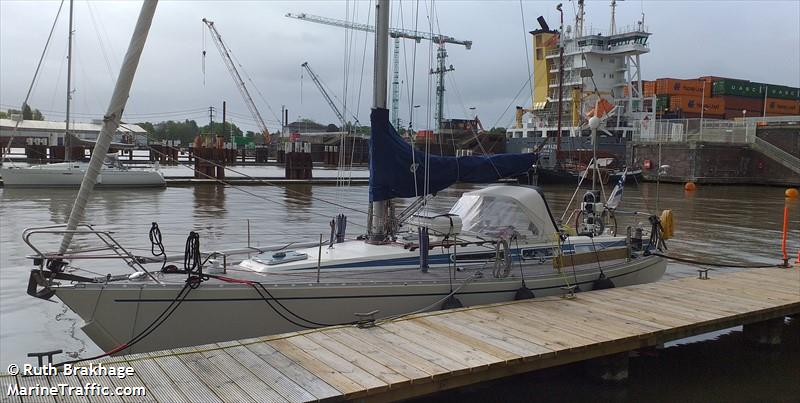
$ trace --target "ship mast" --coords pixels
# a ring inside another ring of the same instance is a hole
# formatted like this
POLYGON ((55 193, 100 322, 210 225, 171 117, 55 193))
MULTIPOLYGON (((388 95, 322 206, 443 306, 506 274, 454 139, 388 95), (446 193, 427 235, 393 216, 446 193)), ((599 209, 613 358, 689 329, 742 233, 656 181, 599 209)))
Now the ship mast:
POLYGON ((560 13, 560 24, 561 22, 559 33, 559 70, 558 93, 557 124, 556 155, 555 158, 557 163, 558 161, 561 145, 562 117, 562 109, 563 107, 562 102, 563 94, 564 56, 564 23, 562 5, 560 2, 556 8, 560 13))
POLYGON ((575 38, 579 38, 583 36, 583 28, 585 12, 584 9, 585 4, 584 0, 578 0, 578 10, 576 14, 575 21, 575 38))
POLYGON ((611 0, 611 6, 610 4, 611 10, 611 21, 610 26, 609 35, 615 35, 616 31, 615 16, 616 0, 611 0))
POLYGON ((84 218, 85 208, 92 193, 113 136, 119 126, 122 114, 128 99, 131 86, 152 21, 158 0, 145 0, 142 5, 140 13, 126 53, 124 57, 108 107, 103 119, 102 129, 98 135, 90 161, 68 219, 67 226, 59 250, 59 254, 63 255, 69 247, 78 225, 84 218))
POLYGON ((71 161, 70 123, 70 115, 71 97, 72 93, 71 88, 72 49, 73 25, 73 0, 70 0, 69 14, 68 53, 67 58, 68 62, 67 71, 67 87, 66 100, 65 135, 64 139, 65 153, 64 161, 71 161))

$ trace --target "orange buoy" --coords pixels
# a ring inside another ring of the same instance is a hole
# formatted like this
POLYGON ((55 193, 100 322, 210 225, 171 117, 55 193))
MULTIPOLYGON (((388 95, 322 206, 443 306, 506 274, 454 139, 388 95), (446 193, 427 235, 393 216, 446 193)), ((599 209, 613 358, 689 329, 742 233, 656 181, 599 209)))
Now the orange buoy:
POLYGON ((694 191, 696 190, 696 186, 694 182, 687 182, 684 187, 685 191, 694 191))
POLYGON ((789 188, 785 190, 785 197, 790 198, 797 198, 800 193, 796 188, 789 188))

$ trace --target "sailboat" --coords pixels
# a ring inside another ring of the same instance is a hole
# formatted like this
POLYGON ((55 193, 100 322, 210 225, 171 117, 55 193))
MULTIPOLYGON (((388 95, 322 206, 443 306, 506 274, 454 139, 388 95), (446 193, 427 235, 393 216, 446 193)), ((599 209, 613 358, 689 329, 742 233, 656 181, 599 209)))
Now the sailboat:
MULTIPOLYGON (((651 252, 662 244, 656 217, 649 240, 590 230, 571 236, 555 222, 541 189, 529 186, 495 185, 465 193, 449 211, 436 214, 424 204, 434 194, 457 182, 485 183, 525 173, 535 162, 536 154, 502 154, 490 156, 448 157, 426 155, 402 139, 390 123, 386 107, 389 1, 376 1, 376 41, 373 109, 371 113, 369 219, 367 234, 354 239, 345 239, 347 219, 341 214, 332 222, 330 239, 257 248, 249 245, 237 250, 201 252, 199 234, 191 232, 186 243, 186 253, 173 256, 164 254, 157 223, 151 231, 155 256, 135 256, 115 240, 111 233, 80 223, 84 207, 77 201, 67 226, 26 229, 22 237, 34 250, 34 268, 29 277, 28 294, 42 299, 57 297, 84 320, 83 331, 107 354, 142 352, 267 335, 333 325, 379 326, 382 322, 412 313, 555 295, 570 296, 577 292, 657 281, 665 271, 665 260, 651 252), (74 234, 97 238, 134 272, 113 272, 100 276, 76 269, 79 260, 101 252, 96 248, 83 251, 68 247, 74 234), (59 252, 46 253, 32 241, 45 234, 64 235, 59 252), (416 201, 400 214, 392 215, 391 199, 417 196, 416 201)), ((146 0, 141 15, 153 12, 155 0, 146 0)), ((586 218, 602 204, 584 203, 586 218)), ((137 33, 150 25, 140 17, 137 33)), ((109 112, 120 111, 118 103, 109 112)))
MULTIPOLYGON (((90 165, 82 161, 70 161, 70 146, 74 135, 70 133, 71 80, 72 54, 72 28, 73 1, 70 0, 68 47, 67 83, 65 139, 66 149, 65 155, 68 160, 63 162, 22 167, 12 166, 0 167, 0 176, 5 187, 76 187, 80 186, 90 165)), ((120 162, 115 154, 104 155, 104 162, 96 183, 97 187, 163 187, 166 183, 163 173, 157 168, 131 169, 125 166, 120 162)))

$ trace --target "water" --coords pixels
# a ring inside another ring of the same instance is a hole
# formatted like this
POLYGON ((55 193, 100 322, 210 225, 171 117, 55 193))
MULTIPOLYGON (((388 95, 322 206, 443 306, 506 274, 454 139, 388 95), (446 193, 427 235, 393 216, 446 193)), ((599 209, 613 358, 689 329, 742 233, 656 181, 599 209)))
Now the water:
MULTIPOLYGON (((349 216, 348 232, 353 236, 364 232, 367 187, 307 186, 230 188, 232 187, 202 186, 139 190, 104 190, 96 192, 87 209, 88 222, 116 232, 115 237, 141 254, 149 254, 148 232, 152 221, 159 223, 168 252, 181 253, 189 230, 200 233, 202 250, 231 248, 246 245, 248 230, 254 246, 315 239, 329 231, 328 220, 341 211, 349 216)), ((27 352, 62 349, 71 355, 87 356, 100 351, 80 331, 80 320, 59 302, 47 302, 29 297, 25 292, 31 262, 24 256, 32 252, 21 240, 21 232, 28 227, 63 223, 68 216, 77 190, 0 189, 0 369, 11 363, 27 362, 27 352)), ((779 258, 784 203, 790 210, 790 255, 795 259, 800 245, 800 208, 798 201, 785 201, 782 188, 760 187, 701 186, 694 192, 684 192, 682 185, 661 184, 658 209, 672 208, 676 220, 675 239, 668 241, 670 252, 698 259, 776 263, 779 258)), ((649 366, 654 361, 660 369, 647 372, 652 382, 663 375, 657 371, 684 373, 687 368, 670 367, 672 360, 685 360, 689 368, 701 363, 727 374, 731 365, 753 366, 770 374, 752 379, 763 387, 775 383, 788 387, 787 376, 800 372, 800 355, 796 346, 785 353, 793 359, 785 365, 760 365, 758 354, 752 355, 721 343, 733 336, 703 341, 702 347, 672 347, 660 352, 665 360, 641 358, 649 366), (741 358, 740 364, 731 364, 729 359, 705 355, 706 348, 723 350, 741 358)), ((622 209, 629 211, 654 211, 656 207, 656 184, 626 187, 622 209)), ((559 217, 575 189, 568 186, 549 186, 544 190, 555 216, 559 217)), ((474 187, 461 186, 442 191, 432 204, 445 211, 461 193, 474 187)), ((658 399, 661 388, 655 386, 648 391, 625 390, 627 398, 658 399)), ((620 216, 618 225, 621 229, 635 221, 646 221, 646 216, 620 216)), ((58 249, 58 238, 41 238, 41 244, 50 250, 58 249)), ((542 389, 577 388, 575 383, 559 381, 542 389)), ((529 385, 539 385, 536 376, 522 381, 529 385)), ((717 388, 733 388, 733 383, 716 383, 717 388)), ((91 268, 103 273, 102 264, 94 263, 91 268)), ((529 398, 545 398, 550 395, 535 396, 528 390, 529 398)))

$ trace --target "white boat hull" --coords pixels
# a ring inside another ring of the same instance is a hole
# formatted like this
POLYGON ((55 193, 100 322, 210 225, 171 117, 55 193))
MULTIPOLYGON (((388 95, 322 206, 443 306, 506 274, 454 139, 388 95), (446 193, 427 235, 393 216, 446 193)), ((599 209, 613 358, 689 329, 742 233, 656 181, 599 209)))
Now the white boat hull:
MULTIPOLYGON (((5 187, 79 187, 85 175, 86 170, 81 166, 80 168, 56 167, 1 168, 0 173, 5 187)), ((96 184, 97 187, 165 187, 165 180, 161 172, 154 170, 126 170, 102 169, 96 184)))
MULTIPOLYGON (((304 329, 280 316, 277 311, 298 321, 272 300, 272 308, 250 285, 226 283, 204 283, 189 293, 185 300, 160 327, 124 353, 143 352, 270 335, 304 329)), ((273 297, 298 316, 323 324, 339 324, 355 321, 355 314, 379 310, 378 318, 413 312, 432 305, 431 310, 441 309, 441 300, 462 283, 463 279, 455 280, 452 286, 446 281, 426 281, 421 276, 419 281, 396 282, 328 283, 264 285, 273 297)), ((84 284, 53 287, 54 293, 86 322, 82 330, 103 350, 109 351, 127 342, 150 325, 177 296, 183 284, 160 285, 148 282, 140 284, 84 284)), ((502 279, 484 278, 465 283, 455 295, 464 306, 470 306, 511 301, 522 284, 518 276, 502 279)), ((605 273, 617 287, 657 281, 665 271, 666 263, 661 257, 647 256, 603 268, 605 273)), ((573 273, 566 268, 564 277, 550 268, 550 273, 527 279, 526 285, 538 297, 562 294, 566 279, 573 284, 577 281, 582 291, 590 290, 599 273, 596 269, 583 270, 573 273)))

